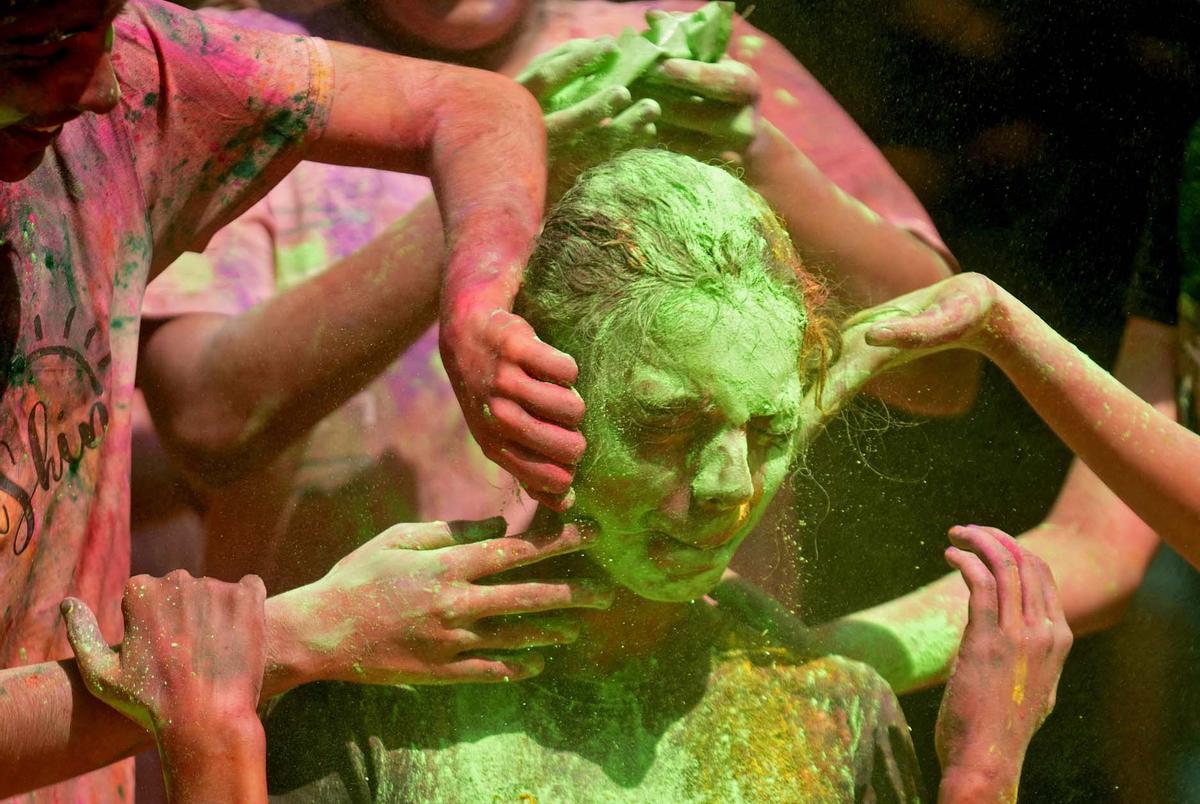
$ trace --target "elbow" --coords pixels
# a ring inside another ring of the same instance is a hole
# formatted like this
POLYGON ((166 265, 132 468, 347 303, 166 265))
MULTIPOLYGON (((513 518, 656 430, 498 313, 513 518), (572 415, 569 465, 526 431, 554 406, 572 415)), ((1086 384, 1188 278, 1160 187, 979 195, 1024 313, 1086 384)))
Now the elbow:
POLYGON ((234 414, 226 405, 216 402, 210 394, 198 394, 193 403, 173 406, 170 412, 156 414, 154 418, 161 440, 178 467, 190 478, 206 487, 214 488, 228 485, 246 475, 255 466, 252 458, 256 441, 251 417, 234 414))

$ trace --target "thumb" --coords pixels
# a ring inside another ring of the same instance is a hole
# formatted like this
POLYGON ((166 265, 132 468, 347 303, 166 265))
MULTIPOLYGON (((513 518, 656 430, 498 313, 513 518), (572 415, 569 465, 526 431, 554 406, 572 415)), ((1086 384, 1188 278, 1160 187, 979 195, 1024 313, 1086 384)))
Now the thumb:
POLYGON ((60 604, 60 611, 65 621, 68 639, 75 654, 83 678, 93 692, 97 694, 96 685, 100 681, 113 686, 119 665, 118 655, 107 644, 94 614, 87 604, 76 598, 68 597, 60 604))

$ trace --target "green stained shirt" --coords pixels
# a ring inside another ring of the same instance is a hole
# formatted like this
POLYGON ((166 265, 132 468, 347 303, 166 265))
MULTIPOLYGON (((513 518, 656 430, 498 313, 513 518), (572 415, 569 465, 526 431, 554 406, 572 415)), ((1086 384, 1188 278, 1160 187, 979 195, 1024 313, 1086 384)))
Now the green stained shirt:
POLYGON ((754 633, 705 605, 693 604, 686 620, 653 658, 629 663, 601 681, 551 676, 513 684, 402 688, 321 682, 301 688, 280 699, 267 718, 268 775, 272 800, 336 802, 563 802, 918 801, 917 769, 909 732, 894 694, 872 669, 838 657, 803 659, 768 645, 754 633))

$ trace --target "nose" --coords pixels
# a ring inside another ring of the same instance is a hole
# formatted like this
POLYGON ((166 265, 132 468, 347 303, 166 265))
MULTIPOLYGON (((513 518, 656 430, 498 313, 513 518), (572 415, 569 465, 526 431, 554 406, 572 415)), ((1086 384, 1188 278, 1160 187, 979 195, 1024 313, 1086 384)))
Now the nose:
POLYGON ((707 444, 701 453, 699 467, 692 484, 693 501, 707 511, 713 513, 725 513, 749 503, 754 493, 753 480, 748 460, 747 434, 741 429, 729 429, 719 435, 707 444))
POLYGON ((109 54, 104 54, 97 63, 88 81, 74 106, 77 111, 105 114, 114 109, 122 96, 109 54))

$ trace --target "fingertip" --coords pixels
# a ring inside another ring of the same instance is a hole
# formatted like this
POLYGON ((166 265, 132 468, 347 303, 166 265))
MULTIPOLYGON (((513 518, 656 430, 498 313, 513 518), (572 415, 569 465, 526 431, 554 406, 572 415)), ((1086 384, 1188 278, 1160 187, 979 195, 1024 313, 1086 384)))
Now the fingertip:
POLYGON ((877 346, 883 346, 890 345, 897 337, 895 330, 890 327, 884 326, 870 328, 865 334, 864 338, 868 345, 877 346))
POLYGON ((622 85, 618 85, 611 88, 608 93, 608 101, 615 107, 619 107, 623 108, 632 102, 632 94, 626 86, 622 85))

